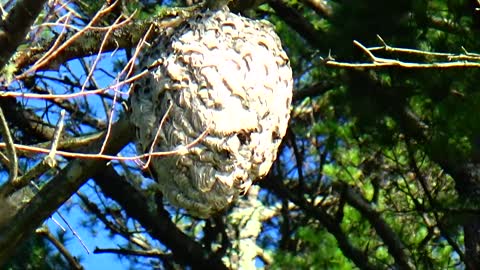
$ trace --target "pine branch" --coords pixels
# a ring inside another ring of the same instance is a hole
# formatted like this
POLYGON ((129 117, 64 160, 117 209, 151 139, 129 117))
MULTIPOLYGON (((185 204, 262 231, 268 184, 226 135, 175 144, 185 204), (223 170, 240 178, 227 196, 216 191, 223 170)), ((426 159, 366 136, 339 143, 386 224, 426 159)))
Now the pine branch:
POLYGON ((0 22, 0 49, 0 71, 15 52, 18 46, 22 43, 30 28, 41 11, 43 6, 48 1, 44 0, 22 0, 17 2, 16 4, 6 17, 5 21, 0 22))
MULTIPOLYGON (((5 263, 15 250, 13 247, 17 246, 27 238, 46 219, 54 212, 69 198, 93 175, 104 168, 108 160, 98 159, 76 159, 72 161, 44 186, 29 203, 19 210, 17 214, 0 228, 0 265, 5 263)), ((104 151, 108 154, 114 154, 121 150, 132 138, 132 129, 128 120, 122 119, 112 126, 112 134, 116 134, 116 139, 111 141, 104 151)), ((102 144, 104 137, 102 137, 85 150, 88 152, 98 152, 102 144)))
POLYGON ((389 225, 371 205, 367 201, 361 194, 346 184, 340 181, 333 183, 333 187, 341 194, 343 195, 347 203, 354 207, 356 209, 369 221, 388 248, 389 252, 394 259, 398 267, 402 269, 416 269, 410 257, 405 251, 407 250, 401 240, 389 225))
POLYGON ((167 211, 162 208, 154 209, 145 205, 148 199, 143 193, 130 184, 126 178, 117 174, 117 172, 109 165, 106 170, 102 170, 94 178, 96 184, 100 186, 104 194, 119 203, 129 216, 139 221, 142 226, 149 232, 151 236, 159 240, 172 251, 174 257, 177 262, 183 265, 189 265, 195 269, 227 269, 220 259, 213 258, 207 250, 184 233, 172 222, 167 211))

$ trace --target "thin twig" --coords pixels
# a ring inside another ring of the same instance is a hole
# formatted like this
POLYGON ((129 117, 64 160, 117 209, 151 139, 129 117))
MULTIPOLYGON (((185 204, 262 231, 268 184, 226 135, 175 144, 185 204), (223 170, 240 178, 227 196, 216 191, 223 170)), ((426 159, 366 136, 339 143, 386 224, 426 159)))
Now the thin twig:
POLYGON ((9 161, 8 166, 9 164, 9 176, 8 181, 12 183, 14 182, 17 177, 18 173, 18 161, 14 144, 6 119, 3 113, 3 111, 0 107, 0 131, 4 140, 6 144, 6 146, 7 156, 9 161))
POLYGON ((93 75, 93 73, 101 58, 101 55, 108 40, 108 39, 112 33, 113 30, 117 28, 116 26, 125 24, 132 20, 133 17, 135 16, 136 12, 133 12, 130 17, 129 17, 125 20, 121 22, 120 21, 122 17, 123 16, 119 16, 115 21, 112 26, 108 27, 105 35, 103 39, 94 61, 92 65, 91 70, 88 74, 83 85, 82 84, 81 93, 85 90, 87 83, 93 75))
POLYGON ((58 215, 67 226, 72 233, 79 241, 83 248, 86 250, 87 254, 90 254, 90 251, 84 242, 79 235, 75 230, 69 223, 62 214, 58 211, 55 213, 58 214, 58 215))
MULTIPOLYGON (((84 249, 86 250, 87 254, 91 254, 88 248, 85 244, 84 242, 78 234, 73 228, 62 214, 58 211, 55 211, 58 215, 67 226, 75 237, 76 237, 84 249)), ((55 135, 53 144, 52 148, 54 147, 56 148, 55 138, 60 136, 63 124, 63 121, 64 113, 63 113, 60 120, 59 119, 59 124, 60 128, 58 128, 58 130, 55 135)), ((66 231, 66 229, 52 216, 49 217, 64 231, 66 231)), ((40 189, 38 185, 35 182, 31 181, 32 186, 36 188, 37 191, 41 190, 40 189)), ((42 162, 43 165, 47 162, 42 162)), ((44 161, 46 160, 48 159, 44 159, 44 161)))
MULTIPOLYGON (((90 201, 86 195, 79 192, 75 193, 85 205, 88 210, 92 213, 110 230, 112 234, 117 234, 121 236, 126 240, 131 243, 139 247, 143 250, 148 250, 152 249, 151 245, 146 241, 138 238, 127 228, 125 223, 119 222, 117 218, 113 218, 113 221, 111 221, 107 218, 106 213, 99 208, 96 204, 90 201)), ((107 213, 110 211, 106 211, 107 213)))
MULTIPOLYGON (((207 129, 199 135, 195 140, 188 144, 178 148, 177 150, 148 153, 140 155, 132 156, 128 157, 120 156, 115 156, 103 154, 90 154, 74 152, 62 151, 57 151, 56 154, 65 157, 74 158, 97 159, 115 160, 132 161, 139 159, 146 158, 149 156, 159 157, 160 156, 166 156, 185 153, 185 151, 199 143, 208 133, 208 129, 207 129)), ((48 149, 32 146, 22 145, 18 144, 14 144, 14 147, 18 150, 30 152, 40 153, 44 153, 46 154, 50 153, 50 149, 48 149)), ((0 143, 0 148, 5 148, 7 144, 3 143, 0 143)))
MULTIPOLYGON (((60 227, 63 232, 66 232, 66 229, 52 216, 48 217, 59 227, 60 227)), ((30 183, 36 190, 36 192, 40 191, 40 187, 35 183, 36 182, 30 181, 30 183)))
POLYGON ((57 163, 55 159, 56 154, 59 143, 64 126, 65 110, 62 110, 53 136, 50 149, 47 156, 44 157, 42 161, 37 164, 23 175, 12 182, 14 187, 19 188, 26 186, 32 179, 37 179, 47 171, 52 168, 56 167, 57 163))
MULTIPOLYGON (((135 65, 135 60, 139 53, 141 48, 146 42, 146 40, 149 36, 153 28, 153 25, 150 26, 146 33, 137 45, 136 49, 133 56, 127 63, 117 77, 118 80, 126 71, 126 78, 128 78, 131 74, 135 65)), ((117 97, 117 93, 120 91, 114 91, 114 98, 112 102, 112 106, 109 118, 108 117, 107 133, 104 141, 101 148, 100 153, 101 154, 103 153, 111 133, 111 128, 114 120, 113 115, 114 117, 114 108, 117 97)), ((147 74, 148 70, 146 70, 139 74, 147 74)), ((130 95, 130 88, 127 93, 130 95)), ((118 81, 117 84, 118 86, 118 81)))
MULTIPOLYGON (((159 125, 157 130, 153 141, 149 150, 149 154, 152 154, 154 151, 154 149, 157 144, 158 139, 160 134, 160 132, 170 112, 172 107, 173 107, 173 102, 170 101, 169 107, 168 108, 162 118, 159 125)), ((148 168, 149 165, 152 157, 153 156, 149 155, 147 161, 142 167, 142 169, 144 169, 148 168)))
POLYGON ((439 53, 433 53, 410 49, 405 49, 390 47, 379 37, 384 46, 380 47, 367 48, 362 44, 354 39, 353 43, 359 48, 371 59, 372 63, 352 63, 338 62, 333 59, 326 61, 326 65, 345 68, 375 68, 396 67, 412 69, 435 69, 458 68, 476 68, 480 67, 480 62, 475 62, 480 60, 479 56, 475 54, 461 55, 455 55, 439 53), (407 62, 386 58, 377 57, 371 52, 381 49, 388 51, 393 51, 401 53, 419 54, 440 57, 445 57, 449 60, 456 59, 459 61, 438 62, 428 63, 421 63, 407 62))
POLYGON ((98 12, 95 15, 90 21, 85 28, 75 34, 65 42, 57 48, 48 52, 35 64, 24 74, 28 74, 40 68, 49 62, 57 55, 65 49, 69 47, 74 41, 80 37, 85 34, 85 32, 101 18, 115 8, 119 1, 115 1, 114 3, 106 8, 103 8, 98 12))
MULTIPOLYGON (((123 85, 128 84, 134 81, 147 74, 150 71, 146 70, 130 78, 117 83, 117 84, 107 87, 94 90, 87 91, 74 93, 70 94, 41 94, 23 93, 10 91, 2 92, 0 93, 0 97, 10 97, 32 99, 71 99, 90 95, 97 94, 101 94, 107 92, 111 89, 116 89, 123 85)), ((124 95, 128 95, 128 93, 124 93, 117 91, 119 93, 124 95)))
POLYGON ((99 153, 101 154, 105 152, 104 151, 105 149, 111 134, 111 128, 114 121, 115 106, 117 102, 118 94, 117 90, 116 92, 115 90, 114 95, 112 102, 112 106, 111 106, 109 115, 108 119, 108 123, 107 128, 106 135, 99 153))
POLYGON ((480 55, 468 52, 465 48, 461 47, 464 54, 457 55, 459 54, 448 53, 432 52, 422 50, 403 48, 392 47, 385 42, 381 36, 377 35, 378 40, 379 39, 383 46, 373 47, 369 47, 368 50, 372 52, 375 51, 383 50, 387 52, 401 53, 405 54, 418 55, 426 57, 447 58, 449 61, 456 60, 480 61, 480 55))
POLYGON ((39 235, 43 236, 54 245, 57 249, 65 258, 69 263, 73 270, 74 269, 82 270, 84 269, 83 267, 74 256, 72 256, 62 243, 55 238, 46 227, 40 227, 42 228, 38 228, 35 232, 39 235))

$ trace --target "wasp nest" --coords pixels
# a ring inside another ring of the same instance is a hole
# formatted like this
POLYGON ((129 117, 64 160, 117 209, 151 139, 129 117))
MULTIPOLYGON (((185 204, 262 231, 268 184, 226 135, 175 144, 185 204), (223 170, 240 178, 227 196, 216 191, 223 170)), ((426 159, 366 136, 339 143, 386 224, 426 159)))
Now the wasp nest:
POLYGON ((141 65, 150 67, 150 74, 138 81, 131 99, 131 119, 137 128, 137 149, 142 153, 149 152, 152 146, 155 152, 180 150, 180 154, 153 158, 150 166, 165 197, 172 204, 184 208, 192 215, 205 218, 223 209, 249 188, 253 181, 266 175, 276 157, 277 151, 288 124, 292 91, 292 73, 286 53, 282 49, 280 40, 270 24, 241 17, 225 10, 209 11, 189 19, 174 29, 166 30, 150 48, 141 61, 141 65), (206 136, 191 147, 184 147, 199 138, 207 130, 206 136))

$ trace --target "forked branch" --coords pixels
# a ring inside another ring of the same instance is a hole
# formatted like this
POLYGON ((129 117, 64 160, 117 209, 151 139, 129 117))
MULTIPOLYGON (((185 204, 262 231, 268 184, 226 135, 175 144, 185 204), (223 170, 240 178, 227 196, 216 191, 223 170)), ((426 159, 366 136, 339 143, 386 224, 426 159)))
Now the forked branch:
POLYGON ((372 62, 365 63, 352 63, 336 61, 334 58, 327 59, 326 65, 334 67, 349 68, 376 68, 395 67, 413 69, 437 69, 460 68, 476 68, 480 67, 480 55, 476 54, 470 53, 463 49, 464 53, 460 54, 441 53, 424 51, 420 50, 392 47, 386 44, 380 36, 378 37, 382 44, 382 46, 368 48, 358 41, 356 40, 353 41, 354 45, 361 49, 372 62), (373 53, 380 51, 395 53, 400 55, 419 55, 424 57, 433 59, 433 61, 421 63, 404 61, 388 58, 378 57, 373 53))

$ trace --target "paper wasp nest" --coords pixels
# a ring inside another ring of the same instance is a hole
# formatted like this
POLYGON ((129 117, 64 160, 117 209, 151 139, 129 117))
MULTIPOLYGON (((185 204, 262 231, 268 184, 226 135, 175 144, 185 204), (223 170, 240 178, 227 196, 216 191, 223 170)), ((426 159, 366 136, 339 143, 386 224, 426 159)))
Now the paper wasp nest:
POLYGON ((152 145, 155 152, 182 150, 181 154, 153 158, 150 165, 165 197, 172 204, 184 208, 192 215, 205 218, 225 208, 249 188, 253 181, 266 175, 276 157, 278 148, 288 124, 292 92, 292 73, 287 55, 282 49, 280 40, 270 24, 241 17, 225 10, 208 11, 189 19, 174 29, 166 30, 148 50, 139 64, 145 67, 151 66, 149 74, 138 81, 131 98, 131 119, 137 128, 137 150, 142 153, 148 153, 152 145), (207 135, 188 150, 185 146, 197 139, 207 129, 207 135), (166 115, 164 123, 160 125, 161 120, 166 115))

